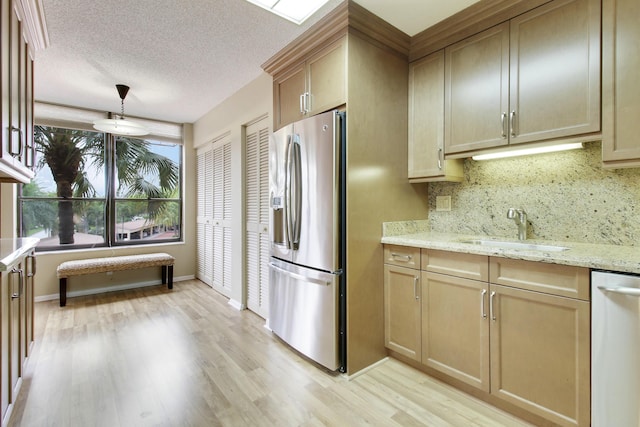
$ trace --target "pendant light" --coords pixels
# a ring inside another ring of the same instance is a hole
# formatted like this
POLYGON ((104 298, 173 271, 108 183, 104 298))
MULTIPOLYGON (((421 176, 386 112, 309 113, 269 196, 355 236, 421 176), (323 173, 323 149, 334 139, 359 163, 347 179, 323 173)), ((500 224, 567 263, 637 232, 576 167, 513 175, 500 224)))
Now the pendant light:
POLYGON ((128 86, 121 84, 117 84, 116 87, 121 100, 121 113, 120 117, 97 120, 93 122, 95 129, 103 132, 107 132, 115 135, 134 136, 148 135, 149 131, 145 126, 129 120, 126 120, 124 114, 124 100, 130 88, 128 86))

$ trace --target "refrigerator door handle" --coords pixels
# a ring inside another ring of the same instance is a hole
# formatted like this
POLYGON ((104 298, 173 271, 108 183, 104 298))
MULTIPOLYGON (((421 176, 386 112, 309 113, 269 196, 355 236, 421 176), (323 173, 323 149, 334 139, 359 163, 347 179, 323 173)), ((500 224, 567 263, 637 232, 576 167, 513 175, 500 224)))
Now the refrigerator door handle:
POLYGON ((326 281, 309 277, 296 273, 289 271, 279 267, 273 263, 270 263, 270 267, 279 272, 286 275, 296 279, 315 284, 322 286, 327 286, 331 284, 331 282, 326 281))
POLYGON ((291 188, 292 184, 291 180, 292 158, 292 152, 293 146, 292 137, 288 135, 287 142, 287 146, 285 158, 285 200, 284 213, 285 217, 284 219, 286 244, 287 249, 291 249, 293 240, 292 231, 293 227, 291 221, 292 216, 291 213, 291 188))
POLYGON ((294 186, 293 190, 294 206, 294 214, 291 223, 293 227, 292 240, 292 247, 295 251, 299 248, 301 228, 302 206, 302 174, 301 165, 300 138, 298 134, 294 135, 292 144, 293 150, 293 180, 294 186))

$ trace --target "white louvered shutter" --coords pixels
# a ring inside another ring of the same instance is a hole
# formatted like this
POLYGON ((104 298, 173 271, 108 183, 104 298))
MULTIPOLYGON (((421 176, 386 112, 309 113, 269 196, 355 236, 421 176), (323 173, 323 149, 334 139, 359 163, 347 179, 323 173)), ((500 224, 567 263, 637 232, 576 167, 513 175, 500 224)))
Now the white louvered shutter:
POLYGON ((197 243, 197 272, 196 277, 211 286, 212 282, 213 266, 213 151, 211 145, 203 150, 198 151, 197 156, 197 231, 196 239, 197 243))
POLYGON ((228 137, 214 143, 213 156, 213 257, 212 287, 224 295, 230 297, 231 291, 231 273, 232 265, 231 254, 232 246, 231 235, 232 191, 231 160, 231 142, 228 137))
POLYGON ((269 272, 268 268, 269 256, 269 235, 268 231, 269 213, 268 160, 268 153, 269 131, 266 118, 259 122, 247 127, 246 138, 245 181, 246 213, 245 263, 247 298, 247 307, 264 318, 268 317, 268 308, 269 272))

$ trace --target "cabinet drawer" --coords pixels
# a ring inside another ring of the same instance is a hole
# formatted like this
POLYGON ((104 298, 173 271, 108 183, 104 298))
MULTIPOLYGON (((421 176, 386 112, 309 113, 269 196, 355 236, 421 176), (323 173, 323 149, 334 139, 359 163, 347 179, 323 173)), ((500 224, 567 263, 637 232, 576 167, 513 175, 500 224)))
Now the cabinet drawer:
POLYGON ((384 245, 384 263, 389 264, 406 267, 415 269, 419 269, 420 263, 420 249, 418 248, 409 247, 393 245, 384 245))
POLYGON ((555 295, 580 299, 588 302, 590 294, 590 274, 588 268, 529 261, 490 257, 490 282, 492 283, 555 295))
POLYGON ((427 271, 476 280, 484 281, 488 281, 488 256, 470 254, 427 249, 422 249, 422 262, 421 269, 427 271))

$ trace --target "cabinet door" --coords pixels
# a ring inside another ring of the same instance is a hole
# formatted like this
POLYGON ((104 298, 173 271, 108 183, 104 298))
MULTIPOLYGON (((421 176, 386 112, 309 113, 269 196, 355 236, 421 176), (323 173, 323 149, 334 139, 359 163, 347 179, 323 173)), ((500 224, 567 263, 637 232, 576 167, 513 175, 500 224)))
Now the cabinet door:
POLYGON ((640 25, 640 3, 636 0, 603 0, 603 60, 602 64, 603 76, 603 126, 602 155, 605 166, 620 167, 640 166, 640 119, 640 81, 638 81, 638 70, 640 70, 640 25))
POLYGON ((21 324, 20 320, 22 299, 20 297, 20 291, 22 278, 21 266, 18 266, 16 271, 10 273, 8 292, 9 306, 9 346, 10 370, 9 374, 10 382, 10 402, 14 402, 17 397, 18 388, 17 387, 21 372, 21 324))
POLYGON ((489 388, 489 332, 487 283, 435 273, 422 272, 422 363, 459 380, 488 392, 489 388))
POLYGON ((308 80, 307 91, 309 94, 308 104, 309 115, 314 115, 342 105, 346 102, 346 38, 343 38, 309 58, 306 65, 308 80))
POLYGON ((509 24, 505 23, 492 28, 446 48, 445 57, 445 153, 458 153, 507 144, 507 117, 509 97, 509 24))
POLYGON ((596 0, 557 0, 511 20, 510 55, 510 144, 522 143, 600 131, 600 2, 596 0))
POLYGON ((24 288, 25 310, 25 316, 23 320, 25 327, 25 340, 24 357, 28 357, 31 352, 31 347, 34 341, 34 291, 36 267, 36 260, 35 253, 33 252, 26 258, 25 265, 25 284, 24 288))
POLYGON ((561 425, 589 425, 590 415, 590 306, 588 302, 490 284, 492 308, 491 333, 491 393, 502 399, 561 425))
POLYGON ((420 326, 421 307, 420 300, 420 271, 403 267, 384 264, 384 305, 385 315, 384 319, 385 329, 385 346, 398 353, 417 361, 420 360, 421 335, 420 326))
POLYGON ((10 352, 11 348, 10 343, 10 325, 11 321, 10 312, 10 287, 9 272, 0 272, 1 283, 0 294, 0 401, 1 419, 4 420, 7 414, 7 410, 11 401, 11 382, 10 375, 11 361, 10 352))
POLYGON ((409 115, 408 142, 408 177, 411 182, 431 181, 436 180, 461 181, 463 176, 461 160, 444 160, 444 51, 439 51, 409 65, 409 102, 408 111, 409 115))
POLYGON ((3 163, 12 161, 9 152, 10 122, 10 65, 11 61, 10 52, 11 45, 10 40, 10 33, 11 2, 2 2, 0 5, 0 30, 1 34, 0 39, 0 82, 1 106, 0 111, 2 121, 0 131, 0 155, 3 163))
POLYGON ((306 86, 305 81, 305 67, 302 63, 289 70, 284 74, 274 78, 274 131, 285 125, 294 122, 303 118, 304 114, 301 97, 304 95, 306 86))
POLYGON ((7 151, 13 157, 12 162, 15 166, 19 165, 19 157, 22 153, 22 133, 20 112, 21 108, 21 80, 20 76, 21 66, 21 47, 22 41, 21 30, 21 26, 16 14, 12 10, 10 26, 11 30, 10 49, 10 71, 9 76, 10 80, 9 127, 7 130, 7 151))

